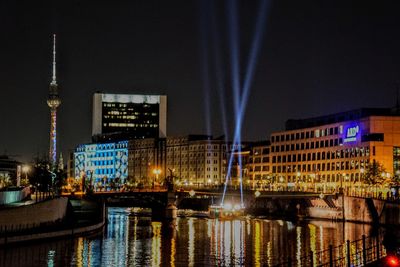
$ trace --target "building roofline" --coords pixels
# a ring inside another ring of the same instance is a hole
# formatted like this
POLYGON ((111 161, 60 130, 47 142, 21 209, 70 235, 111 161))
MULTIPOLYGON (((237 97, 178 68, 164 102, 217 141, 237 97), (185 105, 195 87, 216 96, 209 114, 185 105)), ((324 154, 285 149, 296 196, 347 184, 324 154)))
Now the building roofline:
POLYGON ((326 115, 315 117, 303 119, 290 119, 286 121, 285 126, 286 131, 290 130, 294 130, 315 127, 328 124, 332 124, 341 122, 354 120, 358 120, 362 118, 373 116, 400 116, 399 110, 390 108, 361 108, 358 109, 326 115))

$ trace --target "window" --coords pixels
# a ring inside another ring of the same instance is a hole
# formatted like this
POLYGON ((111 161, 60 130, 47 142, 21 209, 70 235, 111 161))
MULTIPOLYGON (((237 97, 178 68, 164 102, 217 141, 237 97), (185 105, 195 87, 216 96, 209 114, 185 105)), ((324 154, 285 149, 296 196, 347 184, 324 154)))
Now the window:
POLYGON ((370 133, 372 134, 367 134, 362 136, 361 139, 362 142, 377 141, 384 141, 384 134, 382 133, 370 133))

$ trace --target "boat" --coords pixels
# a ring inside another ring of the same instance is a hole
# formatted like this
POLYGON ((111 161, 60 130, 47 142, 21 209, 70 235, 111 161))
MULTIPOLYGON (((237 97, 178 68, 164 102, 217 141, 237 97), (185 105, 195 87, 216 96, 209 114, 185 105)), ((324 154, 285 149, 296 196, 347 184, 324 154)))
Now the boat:
POLYGON ((245 210, 244 206, 236 204, 234 206, 228 203, 227 204, 221 205, 210 205, 209 208, 209 216, 210 218, 223 219, 235 219, 240 218, 245 216, 245 210))

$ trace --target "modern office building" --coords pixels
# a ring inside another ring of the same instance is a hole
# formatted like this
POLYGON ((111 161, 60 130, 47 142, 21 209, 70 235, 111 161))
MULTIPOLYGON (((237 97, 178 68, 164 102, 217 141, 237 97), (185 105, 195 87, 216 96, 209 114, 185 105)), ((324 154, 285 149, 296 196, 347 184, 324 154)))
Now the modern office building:
POLYGON ((114 181, 121 184, 125 183, 128 176, 128 141, 120 141, 118 142, 90 144, 82 144, 77 147, 74 154, 74 162, 75 178, 80 178, 85 177, 85 179, 91 180, 95 188, 97 184, 109 184, 114 181))
POLYGON ((92 133, 94 141, 109 141, 145 138, 161 138, 166 136, 167 98, 165 95, 141 95, 119 94, 113 94, 95 93, 93 97, 93 108, 92 133))
POLYGON ((271 135, 270 157, 270 172, 274 183, 290 187, 302 186, 311 189, 346 187, 355 187, 363 185, 363 176, 368 165, 375 161, 382 164, 387 171, 381 174, 389 177, 400 174, 400 113, 394 109, 378 109, 364 108, 347 112, 307 119, 295 120, 287 120, 285 131, 276 132, 271 135))
MULTIPOLYGON (((146 185, 152 184, 153 182, 160 183, 173 171, 177 184, 197 186, 212 185, 224 183, 227 170, 227 156, 232 150, 236 150, 238 147, 219 139, 213 139, 212 136, 202 135, 189 135, 185 136, 177 136, 158 139, 129 140, 129 177, 135 183, 140 183, 146 185)), ((232 171, 232 175, 236 175, 236 171, 232 171)))

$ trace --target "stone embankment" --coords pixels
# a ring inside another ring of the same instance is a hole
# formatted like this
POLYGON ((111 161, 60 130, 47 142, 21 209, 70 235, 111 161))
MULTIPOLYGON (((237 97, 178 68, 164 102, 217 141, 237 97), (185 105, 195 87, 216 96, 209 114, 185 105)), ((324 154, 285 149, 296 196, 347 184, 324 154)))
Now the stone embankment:
POLYGON ((320 199, 316 198, 310 200, 304 212, 306 217, 322 219, 343 220, 353 222, 387 225, 400 225, 400 202, 369 198, 365 198, 339 195, 335 197, 329 196, 320 199))
POLYGON ((104 205, 100 205, 94 202, 85 200, 70 200, 64 197, 48 200, 30 205, 16 207, 12 207, 0 209, 0 245, 4 245, 10 243, 30 241, 39 239, 58 238, 68 236, 80 235, 102 229, 105 224, 106 212, 104 205))

